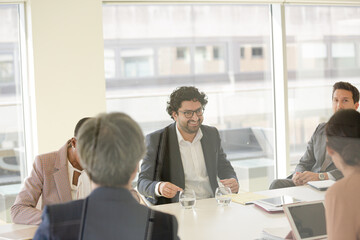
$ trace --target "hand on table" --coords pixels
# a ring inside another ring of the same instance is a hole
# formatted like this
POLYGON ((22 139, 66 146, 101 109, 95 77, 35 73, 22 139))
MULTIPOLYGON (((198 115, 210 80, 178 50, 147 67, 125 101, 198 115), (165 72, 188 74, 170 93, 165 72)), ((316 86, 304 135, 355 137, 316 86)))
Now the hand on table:
POLYGON ((219 181, 226 187, 229 187, 231 189, 232 193, 237 193, 239 189, 239 185, 236 179, 235 178, 232 178, 228 179, 223 179, 219 181))
POLYGON ((183 191, 183 189, 169 182, 161 182, 159 186, 159 193, 163 196, 167 198, 172 198, 176 195, 178 191, 183 191))
POLYGON ((318 181, 319 179, 319 174, 317 173, 312 172, 308 171, 305 171, 301 173, 299 172, 294 173, 292 179, 295 185, 298 186, 303 185, 310 181, 318 181))

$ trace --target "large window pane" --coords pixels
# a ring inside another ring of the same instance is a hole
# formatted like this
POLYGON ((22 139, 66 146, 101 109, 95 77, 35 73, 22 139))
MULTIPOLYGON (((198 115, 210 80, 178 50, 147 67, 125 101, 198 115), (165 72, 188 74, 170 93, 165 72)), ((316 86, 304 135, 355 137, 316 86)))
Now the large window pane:
POLYGON ((360 7, 318 6, 286 6, 285 10, 286 16, 287 50, 289 101, 290 147, 291 163, 294 168, 305 151, 307 144, 317 125, 322 122, 326 122, 332 114, 331 103, 332 86, 335 82, 342 81, 346 81, 351 83, 359 88, 360 84, 360 50, 360 7))
POLYGON ((131 115, 141 126, 145 134, 164 127, 172 122, 166 111, 166 102, 170 93, 178 86, 193 85, 208 94, 209 102, 205 111, 204 123, 219 128, 224 148, 237 172, 241 188, 252 191, 266 189, 273 178, 273 120, 272 86, 270 65, 270 34, 269 9, 267 5, 164 5, 132 5, 120 4, 118 5, 104 5, 103 9, 107 100, 107 111, 122 111, 131 115))
POLYGON ((23 111, 20 72, 20 58, 19 35, 19 5, 0 5, 0 117, 0 185, 5 185, 15 183, 21 182, 20 166, 24 163, 24 150, 23 111))

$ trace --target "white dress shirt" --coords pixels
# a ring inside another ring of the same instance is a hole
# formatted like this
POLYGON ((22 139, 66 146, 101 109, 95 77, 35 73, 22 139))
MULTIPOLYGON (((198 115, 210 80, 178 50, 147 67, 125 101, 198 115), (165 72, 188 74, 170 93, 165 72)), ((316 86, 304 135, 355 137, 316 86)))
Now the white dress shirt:
POLYGON ((185 176, 185 189, 193 189, 196 195, 196 198, 199 199, 213 197, 213 194, 208 175, 206 168, 204 156, 201 143, 201 139, 203 136, 202 132, 200 128, 192 142, 185 141, 177 127, 176 128, 178 140, 181 157, 182 162, 185 176))
POLYGON ((71 194, 72 200, 76 200, 81 199, 86 197, 90 194, 91 190, 91 183, 89 178, 85 171, 81 171, 73 167, 69 160, 68 161, 68 171, 69 179, 71 190, 71 194), (73 185, 73 179, 74 171, 81 173, 78 179, 78 185, 73 185))

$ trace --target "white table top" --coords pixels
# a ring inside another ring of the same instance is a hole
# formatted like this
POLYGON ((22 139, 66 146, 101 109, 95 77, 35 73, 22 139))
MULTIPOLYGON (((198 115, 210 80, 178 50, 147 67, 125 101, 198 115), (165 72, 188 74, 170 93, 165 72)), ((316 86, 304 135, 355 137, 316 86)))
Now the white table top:
POLYGON ((0 239, 32 239, 38 227, 37 225, 30 225, 12 224, 7 224, 3 225, 0 225, 0 239))
MULTIPOLYGON (((156 206, 152 207, 157 210, 175 215, 179 223, 178 234, 182 240, 203 239, 211 240, 234 239, 257 239, 261 238, 262 230, 266 228, 287 227, 291 229, 284 213, 269 213, 253 205, 243 205, 232 202, 230 206, 224 207, 218 206, 215 199, 210 199, 198 200, 194 209, 182 209, 179 203, 175 203, 156 206)), ((309 186, 296 187, 281 189, 262 191, 257 193, 267 196, 272 197, 284 195, 288 195, 306 201, 324 200, 325 193, 314 189, 309 186)))
MULTIPOLYGON (((217 206, 216 200, 213 198, 210 199, 198 200, 194 209, 182 209, 179 203, 161 205, 153 207, 154 209, 175 215, 179 223, 178 234, 182 240, 199 240, 204 239, 209 240, 242 239, 246 240, 255 239, 260 239, 263 228, 287 227, 290 229, 286 216, 282 213, 275 213, 271 214, 264 211, 253 205, 243 205, 232 202, 230 206, 224 207, 217 206)), ((275 196, 288 195, 306 201, 324 200, 325 193, 314 189, 309 186, 295 187, 282 189, 262 191, 257 193, 270 197, 275 196)), ((34 235, 38 226, 34 225, 5 224, 0 226, 0 239, 29 239, 34 235)))

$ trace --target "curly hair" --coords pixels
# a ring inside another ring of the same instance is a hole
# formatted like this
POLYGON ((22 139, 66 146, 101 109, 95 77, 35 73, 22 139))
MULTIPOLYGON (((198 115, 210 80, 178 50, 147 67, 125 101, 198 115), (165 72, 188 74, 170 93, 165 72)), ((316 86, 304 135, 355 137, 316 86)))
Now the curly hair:
POLYGON ((347 82, 336 82, 333 86, 332 98, 333 98, 334 92, 338 89, 340 89, 350 91, 352 92, 352 96, 354 104, 358 102, 359 102, 359 92, 357 88, 351 84, 347 82))
POLYGON ((171 93, 169 102, 168 100, 167 103, 167 109, 166 109, 168 113, 171 117, 173 119, 172 113, 175 112, 177 113, 179 108, 181 108, 182 102, 185 101, 195 101, 193 102, 199 101, 201 104, 203 108, 204 108, 208 101, 207 98, 206 94, 203 92, 199 92, 199 91, 196 87, 190 86, 183 86, 176 89, 171 93))
POLYGON ((340 110, 333 115, 328 122, 326 126, 327 146, 339 153, 342 158, 347 165, 354 166, 359 166, 360 164, 360 113, 355 110, 351 109, 346 109, 344 110, 340 110))

